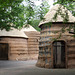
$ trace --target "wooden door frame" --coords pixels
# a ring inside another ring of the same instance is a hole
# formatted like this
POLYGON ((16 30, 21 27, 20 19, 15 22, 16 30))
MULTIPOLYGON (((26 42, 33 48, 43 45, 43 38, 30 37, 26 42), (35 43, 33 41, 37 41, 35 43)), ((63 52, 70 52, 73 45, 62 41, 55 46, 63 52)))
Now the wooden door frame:
POLYGON ((7 60, 9 60, 9 45, 8 43, 0 43, 0 44, 4 44, 8 46, 7 47, 8 51, 7 49, 8 53, 7 60))
MULTIPOLYGON (((67 57, 68 59, 67 54, 67 42, 64 40, 57 40, 57 41, 62 42, 63 41, 65 44, 65 67, 66 69, 68 64, 68 60, 67 57)), ((53 51, 53 44, 55 41, 52 41, 51 48, 52 55, 51 53, 52 61, 52 68, 54 68, 54 63, 53 58, 54 60, 53 51)))

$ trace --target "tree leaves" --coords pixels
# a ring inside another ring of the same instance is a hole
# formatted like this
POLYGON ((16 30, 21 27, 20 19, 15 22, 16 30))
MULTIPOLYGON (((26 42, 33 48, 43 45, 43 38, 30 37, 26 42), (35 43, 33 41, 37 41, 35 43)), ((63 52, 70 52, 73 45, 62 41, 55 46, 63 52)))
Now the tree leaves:
MULTIPOLYGON (((3 1, 5 0, 0 0, 0 29, 2 30, 3 29, 10 30, 12 28, 10 27, 15 27, 14 23, 15 25, 16 23, 16 29, 18 24, 19 27, 19 24, 23 24, 24 20, 20 20, 24 18, 20 16, 19 16, 23 11, 23 10, 20 6, 20 5, 23 0, 9 0, 3 1), (13 23, 13 25, 12 26, 9 24, 13 23)), ((22 6, 22 5, 21 4, 21 6, 22 6)), ((23 14, 22 15, 23 17, 23 14)))
MULTIPOLYGON (((53 4, 58 4, 58 3, 62 5, 68 9, 73 15, 74 17, 75 15, 75 0, 57 0, 58 1, 53 4)), ((55 19, 58 17, 56 16, 60 14, 63 19, 63 22, 68 22, 69 18, 68 11, 64 11, 66 12, 63 14, 60 13, 61 7, 60 5, 59 11, 58 9, 54 17, 54 19, 55 19)), ((69 29, 67 29, 70 33, 71 29, 73 29, 73 33, 74 33, 73 37, 75 37, 75 22, 73 27, 73 25, 68 25, 69 27, 69 29)), ((62 34, 64 31, 63 29, 65 29, 63 26, 62 30, 62 34)), ((54 0, 54 1, 55 1, 55 0, 54 0)))
POLYGON ((47 2, 45 1, 43 1, 41 5, 37 6, 35 5, 33 1, 29 0, 25 0, 25 1, 27 4, 25 7, 22 3, 23 0, 0 0, 0 29, 3 30, 1 29, 6 29, 8 32, 11 28, 12 27, 17 28, 17 29, 21 28, 25 25, 26 27, 26 24, 29 24, 36 28, 37 30, 41 30, 38 28, 38 25, 41 19, 43 19, 43 16, 47 13, 49 6, 47 2), (43 3, 43 7, 41 6, 43 3))

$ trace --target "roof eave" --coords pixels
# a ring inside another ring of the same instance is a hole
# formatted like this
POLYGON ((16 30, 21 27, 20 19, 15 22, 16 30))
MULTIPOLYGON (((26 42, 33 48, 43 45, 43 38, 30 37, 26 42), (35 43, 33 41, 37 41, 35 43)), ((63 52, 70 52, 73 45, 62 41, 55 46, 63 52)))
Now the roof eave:
MULTIPOLYGON (((62 24, 60 23, 69 24, 74 24, 75 22, 51 22, 49 23, 56 24, 62 24)), ((43 23, 38 25, 39 27, 45 24, 48 24, 49 22, 45 23, 43 23)))

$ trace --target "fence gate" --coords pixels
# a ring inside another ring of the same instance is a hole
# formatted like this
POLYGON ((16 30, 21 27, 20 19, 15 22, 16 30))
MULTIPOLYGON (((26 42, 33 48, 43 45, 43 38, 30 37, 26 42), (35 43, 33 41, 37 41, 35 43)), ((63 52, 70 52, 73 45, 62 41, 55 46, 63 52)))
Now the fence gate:
POLYGON ((6 43, 0 43, 0 60, 8 60, 8 44, 6 43))

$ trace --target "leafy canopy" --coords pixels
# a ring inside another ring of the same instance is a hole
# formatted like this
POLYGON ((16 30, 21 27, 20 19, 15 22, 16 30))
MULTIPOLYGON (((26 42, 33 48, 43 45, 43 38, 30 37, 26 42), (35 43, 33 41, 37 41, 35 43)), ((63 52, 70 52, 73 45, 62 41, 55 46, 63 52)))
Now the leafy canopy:
POLYGON ((0 27, 1 31, 3 29, 9 30, 12 28, 10 27, 18 28, 22 27, 24 23, 24 14, 22 13, 24 9, 21 7, 25 7, 22 5, 21 6, 21 2, 24 0, 9 0, 3 1, 5 0, 0 0, 0 27))
POLYGON ((1 29, 6 29, 8 32, 11 28, 12 27, 17 28, 18 29, 24 27, 22 26, 26 26, 26 24, 29 24, 36 28, 37 30, 41 30, 38 28, 38 25, 40 21, 44 15, 45 14, 47 13, 49 6, 47 2, 46 1, 42 1, 41 5, 36 6, 32 0, 25 0, 26 4, 25 6, 22 4, 23 0, 9 0, 3 1, 5 0, 0 0, 0 29, 3 30, 1 29))

